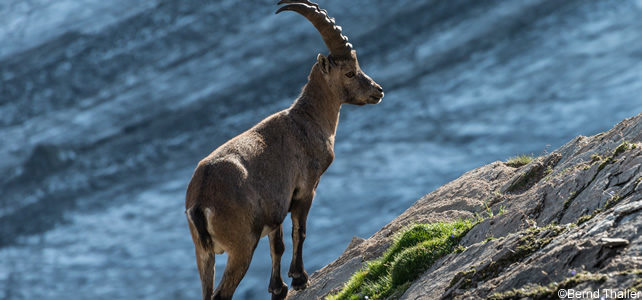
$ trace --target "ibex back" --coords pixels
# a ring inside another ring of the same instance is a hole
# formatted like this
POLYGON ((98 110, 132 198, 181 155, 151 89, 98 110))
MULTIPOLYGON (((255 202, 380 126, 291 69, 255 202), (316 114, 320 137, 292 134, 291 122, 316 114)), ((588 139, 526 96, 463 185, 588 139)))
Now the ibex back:
POLYGON ((302 250, 306 232, 306 219, 321 176, 334 159, 334 141, 341 104, 378 104, 384 96, 383 89, 360 69, 355 52, 332 19, 314 3, 307 1, 283 0, 279 4, 288 3, 277 11, 295 11, 306 17, 320 33, 330 52, 329 57, 319 54, 301 94, 289 108, 272 115, 250 129, 220 146, 198 164, 187 190, 186 209, 190 231, 195 245, 197 265, 201 281, 203 299, 230 299, 249 266, 256 246, 261 237, 268 235, 272 260, 272 272, 268 290, 274 299, 285 299, 289 287, 281 279, 280 262, 284 249, 282 223, 289 211, 292 219, 293 256, 288 274, 292 279, 292 287, 297 290, 307 288, 308 276, 303 265, 302 250), (228 253, 227 264, 219 286, 213 292, 215 254, 228 253))

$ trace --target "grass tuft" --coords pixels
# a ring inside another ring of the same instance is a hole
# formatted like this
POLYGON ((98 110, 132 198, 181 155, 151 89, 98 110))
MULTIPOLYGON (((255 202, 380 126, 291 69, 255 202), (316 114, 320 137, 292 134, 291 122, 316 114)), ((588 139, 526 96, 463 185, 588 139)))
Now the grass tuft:
POLYGON ((507 161, 506 160, 505 164, 511 167, 520 167, 525 165, 531 162, 534 158, 534 156, 530 155, 526 155, 522 154, 511 158, 507 161))
POLYGON ((368 263, 364 269, 354 274, 339 294, 329 296, 325 299, 335 300, 352 299, 364 299, 367 295, 368 299, 383 299, 400 297, 410 284, 434 263, 438 259, 450 253, 460 250, 459 240, 479 221, 465 220, 460 220, 450 223, 439 222, 428 224, 418 224, 410 227, 398 236, 393 244, 384 254, 381 258, 368 263))

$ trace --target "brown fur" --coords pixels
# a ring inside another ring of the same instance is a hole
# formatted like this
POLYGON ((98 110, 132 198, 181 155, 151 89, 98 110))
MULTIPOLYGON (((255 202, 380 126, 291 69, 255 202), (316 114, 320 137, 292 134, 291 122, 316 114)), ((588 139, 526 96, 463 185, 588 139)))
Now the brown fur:
POLYGON ((307 288, 308 278, 302 259, 302 248, 305 237, 307 215, 321 176, 334 159, 334 139, 338 122, 339 111, 342 104, 377 104, 383 96, 383 89, 359 69, 356 52, 352 51, 350 56, 338 59, 328 58, 319 54, 317 63, 313 67, 301 94, 289 108, 272 115, 245 132, 225 143, 199 162, 187 190, 186 207, 190 230, 195 245, 197 262, 202 285, 203 299, 230 299, 249 266, 254 250, 263 233, 269 236, 273 268, 268 290, 274 299, 283 299, 287 294, 287 285, 283 282, 280 272, 280 260, 284 250, 282 228, 282 222, 290 211, 293 225, 293 256, 288 275, 293 278, 292 285, 295 289, 307 288), (214 253, 228 252, 228 260, 221 282, 213 292, 214 272, 214 253))

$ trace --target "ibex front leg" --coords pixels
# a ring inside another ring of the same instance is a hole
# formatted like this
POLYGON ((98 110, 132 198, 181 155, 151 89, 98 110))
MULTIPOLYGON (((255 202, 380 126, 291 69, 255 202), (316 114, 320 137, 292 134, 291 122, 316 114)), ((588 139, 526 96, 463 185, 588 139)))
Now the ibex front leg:
POLYGON ((281 224, 279 228, 270 233, 269 236, 270 249, 272 261, 272 272, 268 289, 269 293, 272 293, 272 300, 280 300, 284 299, 287 295, 288 290, 288 286, 283 282, 281 275, 281 258, 284 251, 285 247, 283 240, 283 228, 281 224))
POLYGON ((306 236, 306 223, 308 212, 310 208, 313 196, 313 194, 303 199, 293 201, 291 209, 291 216, 293 227, 292 231, 293 249, 293 255, 291 264, 289 269, 288 276, 292 278, 292 288, 299 290, 305 289, 308 285, 308 275, 305 271, 302 256, 303 243, 306 236))

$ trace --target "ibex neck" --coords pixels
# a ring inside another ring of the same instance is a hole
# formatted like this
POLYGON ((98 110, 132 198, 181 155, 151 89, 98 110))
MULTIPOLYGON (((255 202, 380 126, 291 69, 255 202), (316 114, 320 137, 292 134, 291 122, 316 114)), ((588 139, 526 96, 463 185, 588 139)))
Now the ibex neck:
POLYGON ((325 135, 330 138, 334 138, 338 122, 341 103, 337 97, 332 92, 323 78, 313 70, 310 75, 308 83, 304 87, 301 95, 294 103, 291 108, 292 112, 300 115, 301 117, 310 121, 322 129, 325 135))

